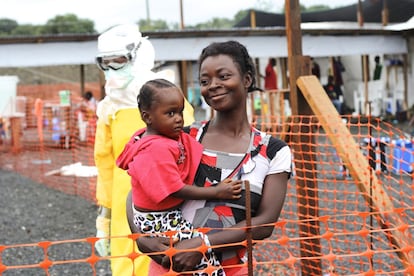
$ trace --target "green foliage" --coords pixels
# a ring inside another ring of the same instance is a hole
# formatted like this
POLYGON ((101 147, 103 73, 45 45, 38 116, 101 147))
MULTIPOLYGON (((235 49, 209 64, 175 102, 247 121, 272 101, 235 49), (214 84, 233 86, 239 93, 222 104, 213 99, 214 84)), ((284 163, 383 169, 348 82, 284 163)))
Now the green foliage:
POLYGON ((5 35, 11 34, 11 33, 18 25, 18 23, 14 20, 5 18, 1 18, 0 21, 0 35, 4 36, 5 35))
POLYGON ((41 34, 60 34, 64 33, 69 34, 85 34, 96 33, 94 26, 94 22, 88 19, 80 19, 74 14, 68 14, 64 15, 59 15, 47 21, 47 22, 41 29, 41 34))
POLYGON ((141 32, 151 31, 162 30, 168 30, 169 28, 169 27, 166 21, 162 20, 150 20, 142 19, 138 21, 139 28, 141 32))
POLYGON ((0 36, 37 35, 69 34, 91 34, 96 33, 94 26, 94 22, 88 19, 82 19, 78 18, 75 14, 67 14, 65 15, 59 15, 47 21, 46 25, 35 25, 27 24, 19 25, 15 20, 4 18, 0 20, 0 36))
MULTIPOLYGON (((44 35, 67 34, 91 34, 96 33, 94 26, 94 22, 88 19, 83 19, 79 18, 74 14, 59 15, 51 19, 49 19, 45 25, 34 25, 26 24, 20 25, 14 20, 6 18, 0 18, 0 36, 31 35, 44 35)), ((185 29, 194 29, 198 30, 207 29, 226 29, 231 28, 238 22, 248 14, 249 10, 241 10, 235 14, 233 19, 215 17, 206 22, 200 23, 194 26, 186 25, 185 29)), ((142 19, 137 22, 142 32, 155 31, 162 30, 166 31, 179 29, 179 23, 168 23, 164 20, 150 20, 142 19)), ((272 0, 256 0, 255 9, 269 12, 274 10, 274 5, 272 0)), ((301 12, 306 12, 326 10, 330 9, 330 7, 326 5, 316 5, 308 7, 300 5, 301 12)), ((285 13, 284 9, 280 12, 285 13)))
POLYGON ((235 24, 234 21, 226 18, 218 18, 216 17, 204 23, 200 23, 194 26, 189 26, 188 28, 200 30, 205 29, 224 29, 233 28, 231 27, 235 24))
POLYGON ((312 12, 317 11, 330 10, 331 8, 327 5, 315 5, 311 6, 307 8, 306 7, 306 12, 312 12))
MULTIPOLYGON (((302 13, 305 12, 313 12, 318 11, 329 10, 332 8, 328 5, 315 5, 307 7, 301 4, 300 5, 300 10, 302 13)), ((279 12, 284 13, 285 13, 285 5, 284 8, 279 12)))
POLYGON ((239 13, 238 11, 234 17, 234 20, 235 24, 242 20, 249 12, 249 10, 240 10, 239 13))
POLYGON ((272 12, 274 9, 274 0, 256 0, 255 7, 256 10, 267 12, 272 12))
POLYGON ((29 24, 25 24, 23 25, 19 25, 14 29, 12 30, 11 35, 16 36, 23 35, 27 36, 34 35, 40 35, 41 33, 42 26, 38 26, 29 24))

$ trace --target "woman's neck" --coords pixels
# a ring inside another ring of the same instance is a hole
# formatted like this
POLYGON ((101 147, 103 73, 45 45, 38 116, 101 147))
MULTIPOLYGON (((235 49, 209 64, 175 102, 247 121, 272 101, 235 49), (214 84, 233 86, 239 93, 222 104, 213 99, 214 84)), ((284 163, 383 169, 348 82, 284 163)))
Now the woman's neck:
POLYGON ((247 115, 243 116, 244 115, 236 116, 229 116, 229 114, 223 114, 217 113, 210 123, 209 129, 212 128, 222 133, 230 136, 239 137, 249 133, 250 136, 251 128, 247 118, 247 115))
POLYGON ((249 148, 251 136, 251 127, 248 121, 247 116, 239 113, 239 116, 232 116, 227 113, 217 113, 210 121, 208 128, 202 140, 203 146, 207 149, 224 152, 237 153, 245 153, 249 148))

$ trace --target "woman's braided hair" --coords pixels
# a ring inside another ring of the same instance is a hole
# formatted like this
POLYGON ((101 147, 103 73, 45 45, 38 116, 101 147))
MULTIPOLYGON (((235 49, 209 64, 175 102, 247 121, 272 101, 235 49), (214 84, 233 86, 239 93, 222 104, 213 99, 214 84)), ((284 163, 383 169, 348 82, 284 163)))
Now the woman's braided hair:
POLYGON ((248 92, 251 92, 257 90, 256 85, 256 71, 255 66, 252 59, 249 54, 245 46, 240 43, 236 41, 232 41, 220 42, 216 42, 212 43, 203 49, 200 56, 198 61, 199 67, 199 72, 202 63, 207 57, 221 55, 227 55, 231 57, 238 67, 240 71, 241 75, 250 74, 252 79, 252 83, 248 88, 248 92))

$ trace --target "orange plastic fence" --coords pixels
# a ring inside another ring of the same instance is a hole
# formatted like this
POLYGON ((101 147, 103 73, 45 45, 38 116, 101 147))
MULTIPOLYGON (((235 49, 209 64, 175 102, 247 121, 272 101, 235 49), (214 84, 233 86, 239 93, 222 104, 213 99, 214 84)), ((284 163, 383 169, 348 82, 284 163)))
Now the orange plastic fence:
MULTIPOLYGON (((400 233, 410 242, 414 231, 414 203, 413 160, 414 156, 413 141, 408 139, 406 134, 393 125, 376 118, 356 117, 343 117, 342 122, 350 132, 350 138, 360 145, 360 150, 368 160, 367 167, 359 169, 368 176, 369 181, 376 177, 382 190, 391 200, 393 209, 383 212, 374 205, 373 191, 362 191, 357 187, 362 184, 349 175, 349 171, 342 161, 316 116, 300 116, 270 115, 265 118, 253 110, 252 121, 256 126, 288 141, 294 150, 310 148, 316 157, 313 165, 299 164, 302 171, 298 171, 297 162, 289 186, 283 211, 271 238, 260 241, 253 241, 254 275, 306 275, 357 275, 405 275, 414 273, 414 264, 409 261, 414 253, 414 244, 396 244, 394 240, 400 233), (299 197, 297 187, 298 181, 315 183, 314 189, 299 197), (303 135, 311 137, 307 145, 294 145, 293 135, 303 135), (295 133, 291 130, 304 123, 308 128, 308 133, 295 133), (298 210, 305 210, 311 206, 317 206, 309 215, 300 214, 298 210), (303 233, 304 229, 312 229, 311 234, 303 233), (316 171, 305 171, 314 167, 316 171), (391 220, 395 216, 400 220, 391 220), (409 256, 408 261, 402 256, 409 256)), ((37 127, 27 127, 22 123, 20 140, 22 147, 16 152, 11 151, 11 139, 3 142, 2 168, 12 170, 54 189, 95 201, 95 178, 93 174, 93 147, 94 117, 84 117, 77 108, 52 106, 44 108, 42 117, 43 143, 39 139, 37 127), (76 166, 80 163, 90 169, 80 176, 71 174, 69 165, 76 166)), ((114 256, 103 258, 96 254, 93 246, 97 239, 88 236, 83 239, 43 242, 30 244, 0 245, 0 274, 13 271, 31 272, 43 271, 49 276, 62 267, 75 271, 80 266, 88 266, 92 275, 96 275, 101 262, 114 258, 136 258, 138 253, 131 252, 129 256, 114 256), (78 253, 72 252, 70 259, 53 253, 64 251, 65 245, 77 243, 85 249, 78 253), (19 262, 10 262, 8 257, 17 255, 19 262)), ((136 239, 138 235, 129 235, 130 240, 136 239)), ((167 275, 176 275, 172 271, 167 275)))

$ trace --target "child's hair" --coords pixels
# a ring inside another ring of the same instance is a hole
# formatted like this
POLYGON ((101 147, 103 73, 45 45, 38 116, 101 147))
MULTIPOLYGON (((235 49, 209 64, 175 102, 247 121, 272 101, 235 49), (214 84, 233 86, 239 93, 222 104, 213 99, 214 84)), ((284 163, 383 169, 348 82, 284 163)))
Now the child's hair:
POLYGON ((249 92, 257 90, 256 85, 256 71, 255 66, 252 59, 249 54, 245 46, 236 41, 229 41, 225 42, 218 42, 212 43, 203 49, 198 61, 199 67, 199 72, 202 63, 207 57, 221 55, 229 55, 238 66, 239 70, 242 75, 246 74, 250 74, 252 79, 252 83, 248 89, 248 93, 249 92))
POLYGON ((85 91, 84 97, 87 101, 88 99, 88 101, 92 99, 93 95, 91 91, 87 91, 86 93, 85 91))
POLYGON ((173 83, 165 79, 155 79, 147 81, 142 87, 141 86, 140 92, 137 97, 138 108, 141 110, 148 110, 152 107, 152 103, 156 101, 155 97, 155 93, 157 89, 169 88, 173 87, 178 89, 178 87, 173 83))

